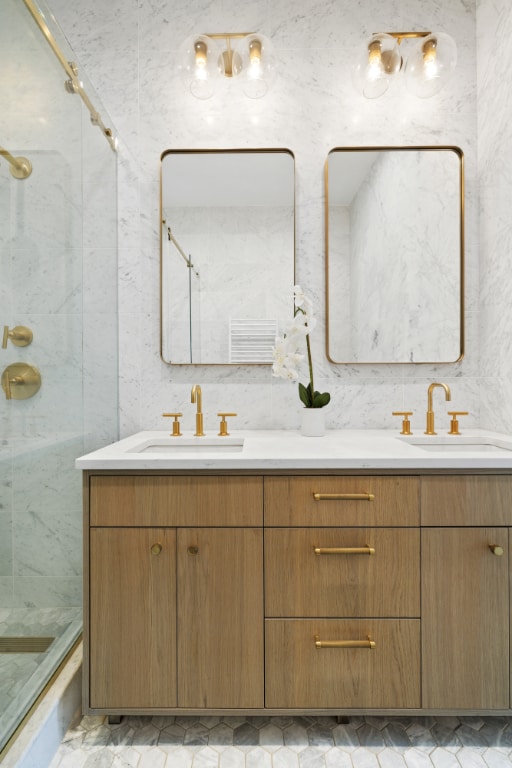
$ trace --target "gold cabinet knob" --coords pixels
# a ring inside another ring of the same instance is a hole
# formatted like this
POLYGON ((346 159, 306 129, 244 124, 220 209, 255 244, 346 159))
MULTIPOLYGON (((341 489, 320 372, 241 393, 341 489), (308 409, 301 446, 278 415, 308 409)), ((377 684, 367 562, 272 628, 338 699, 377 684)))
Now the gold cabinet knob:
POLYGON ((156 543, 151 546, 151 554, 154 555, 158 555, 161 553, 162 549, 162 545, 160 543, 156 543))
POLYGON ((504 549, 501 546, 497 545, 489 545, 489 548, 494 555, 502 557, 504 553, 504 549))
POLYGON ((24 347, 29 345, 33 339, 33 332, 28 327, 22 326, 17 326, 9 330, 9 326, 4 326, 2 348, 6 349, 9 338, 13 344, 18 347, 24 347))
POLYGON ((189 546, 187 551, 189 555, 196 555, 198 554, 199 548, 196 546, 189 546))

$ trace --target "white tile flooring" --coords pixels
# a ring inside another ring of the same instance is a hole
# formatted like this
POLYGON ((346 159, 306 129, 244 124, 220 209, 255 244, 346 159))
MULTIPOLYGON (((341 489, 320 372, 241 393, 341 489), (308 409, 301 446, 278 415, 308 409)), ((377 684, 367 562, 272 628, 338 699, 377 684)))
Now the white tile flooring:
POLYGON ((104 717, 85 717, 68 732, 49 768, 506 768, 512 768, 512 718, 502 717, 351 717, 341 724, 333 717, 179 717, 124 717, 119 725, 108 725, 104 717))

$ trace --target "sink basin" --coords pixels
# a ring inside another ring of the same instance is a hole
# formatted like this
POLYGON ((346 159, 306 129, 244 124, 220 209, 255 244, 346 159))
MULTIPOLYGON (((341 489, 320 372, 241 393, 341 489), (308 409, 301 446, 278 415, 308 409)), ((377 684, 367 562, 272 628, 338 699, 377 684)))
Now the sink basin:
POLYGON ((508 443, 500 440, 495 440, 491 438, 464 436, 462 437, 447 437, 401 438, 404 442, 429 452, 454 453, 483 453, 500 454, 512 452, 512 442, 508 443))
POLYGON ((189 454, 206 453, 228 453, 239 452, 243 450, 244 438, 220 437, 194 437, 190 438, 178 437, 160 437, 144 441, 130 450, 130 453, 172 454, 185 453, 189 454))

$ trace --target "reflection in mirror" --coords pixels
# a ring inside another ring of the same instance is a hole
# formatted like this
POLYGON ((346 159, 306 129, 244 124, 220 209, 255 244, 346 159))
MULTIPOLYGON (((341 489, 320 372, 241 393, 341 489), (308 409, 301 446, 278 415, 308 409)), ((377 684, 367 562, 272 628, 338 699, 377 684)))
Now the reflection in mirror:
POLYGON ((463 154, 457 147, 413 147, 409 148, 370 147, 354 149, 335 148, 329 153, 326 168, 327 292, 327 355, 333 363, 430 363, 455 362, 463 356, 463 154))
POLYGON ((162 359, 169 364, 271 364, 275 335, 293 314, 294 259, 295 255, 294 157, 290 150, 213 150, 167 151, 162 154, 161 178, 162 231, 161 274, 162 328, 162 359))

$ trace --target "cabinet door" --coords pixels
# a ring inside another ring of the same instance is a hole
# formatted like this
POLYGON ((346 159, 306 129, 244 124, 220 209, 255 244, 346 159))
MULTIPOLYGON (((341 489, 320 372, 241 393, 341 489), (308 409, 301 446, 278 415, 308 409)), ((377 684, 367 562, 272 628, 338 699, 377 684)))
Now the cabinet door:
POLYGON ((177 546, 178 558, 178 703, 179 707, 236 708, 251 708, 264 706, 263 681, 263 529, 214 528, 208 529, 179 529, 177 546))
POLYGON ((508 585, 508 530, 503 528, 434 528, 422 530, 422 612, 423 708, 500 709, 509 707, 508 585), (490 549, 495 545, 501 547, 504 553, 499 557, 490 549))
POLYGON ((174 529, 93 528, 90 532, 90 706, 94 708, 121 708, 176 707, 176 538, 174 529))

